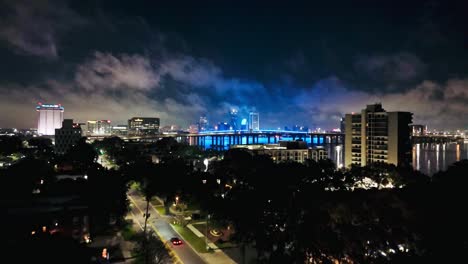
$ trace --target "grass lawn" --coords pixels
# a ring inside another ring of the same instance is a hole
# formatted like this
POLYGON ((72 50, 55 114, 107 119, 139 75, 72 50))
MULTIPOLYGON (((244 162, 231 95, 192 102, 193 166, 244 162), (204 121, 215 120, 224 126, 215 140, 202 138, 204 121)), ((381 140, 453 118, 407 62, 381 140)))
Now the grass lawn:
POLYGON ((133 228, 132 223, 129 221, 123 228, 121 231, 122 236, 126 241, 130 241, 135 238, 136 232, 133 228))
POLYGON ((227 248, 234 248, 238 247, 237 244, 231 242, 227 242, 221 243, 217 241, 216 243, 215 241, 215 245, 219 247, 218 248, 222 249, 227 248))
POLYGON ((138 190, 139 188, 139 184, 137 182, 133 181, 132 183, 131 181, 130 188, 132 190, 138 190))
POLYGON ((185 227, 178 225, 174 225, 170 224, 182 237, 186 242, 186 243, 190 243, 190 244, 197 252, 202 253, 207 253, 205 240, 202 238, 197 237, 192 231, 185 227))
POLYGON ((165 215, 165 207, 161 205, 157 206, 154 206, 154 207, 158 212, 160 215, 165 215))
POLYGON ((155 197, 153 197, 150 202, 152 202, 150 203, 154 206, 162 206, 162 203, 155 197))

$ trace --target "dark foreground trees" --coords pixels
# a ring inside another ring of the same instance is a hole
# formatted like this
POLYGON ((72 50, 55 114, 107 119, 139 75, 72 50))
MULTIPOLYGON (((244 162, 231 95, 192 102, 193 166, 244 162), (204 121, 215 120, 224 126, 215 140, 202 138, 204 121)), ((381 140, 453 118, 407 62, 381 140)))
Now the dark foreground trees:
POLYGON ((153 231, 150 231, 145 233, 141 232, 136 235, 135 239, 136 243, 136 247, 134 249, 134 253, 136 256, 135 263, 148 264, 158 264, 169 263, 172 259, 167 250, 163 242, 155 235, 153 231))
POLYGON ((66 236, 54 235, 44 235, 39 234, 14 244, 2 245, 2 263, 42 263, 59 264, 63 263, 78 264, 83 264, 92 263, 91 260, 93 252, 84 245, 66 236))
POLYGON ((271 164, 253 161, 259 157, 251 157, 238 153, 232 153, 216 165, 214 175, 225 175, 232 180, 238 179, 231 189, 225 189, 223 197, 217 197, 220 205, 212 208, 214 214, 232 223, 236 231, 234 238, 242 245, 250 243, 256 247, 260 263, 333 263, 411 263, 437 260, 441 263, 447 260, 461 259, 468 248, 468 220, 463 212, 468 175, 468 161, 455 164, 445 172, 435 176, 433 180, 411 169, 384 165, 354 169, 350 171, 338 171, 330 167, 327 162, 309 162, 304 165, 295 163, 271 164), (367 185, 360 184, 365 177, 376 184, 367 185))

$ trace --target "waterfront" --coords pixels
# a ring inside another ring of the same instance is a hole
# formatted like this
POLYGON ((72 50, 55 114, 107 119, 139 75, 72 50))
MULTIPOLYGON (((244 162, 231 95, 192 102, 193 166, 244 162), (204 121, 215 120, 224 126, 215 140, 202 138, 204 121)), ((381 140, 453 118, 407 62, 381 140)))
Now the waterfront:
MULTIPOLYGON (((451 164, 464 159, 468 159, 468 143, 458 144, 460 143, 451 142, 453 143, 428 143, 414 144, 412 150, 412 165, 415 170, 418 170, 427 175, 431 176, 437 172, 442 170, 446 170, 451 164)), ((324 146, 328 151, 330 159, 332 159, 338 167, 343 164, 344 156, 343 145, 337 145, 325 144, 324 146)))
MULTIPOLYGON (((461 143, 463 144, 452 142, 454 143, 424 143, 414 144, 412 150, 412 164, 414 169, 418 170, 427 175, 431 176, 438 171, 447 169, 447 167, 457 161, 464 159, 468 159, 468 143, 461 143)), ((344 149, 343 144, 330 144, 328 139, 314 138, 311 140, 307 138, 308 145, 314 147, 323 147, 328 151, 330 159, 334 161, 338 168, 344 166, 344 149)), ((207 139, 204 147, 209 148, 214 147, 209 137, 207 139)), ((259 137, 258 144, 268 144, 267 139, 263 137, 259 137)), ((226 151, 229 147, 229 142, 226 138, 222 147, 226 151)), ((290 141, 294 139, 288 137, 283 137, 277 140, 290 141)), ((246 144, 246 139, 242 138, 242 144, 246 144)))
MULTIPOLYGON (((431 176, 437 172, 442 170, 446 170, 451 164, 464 159, 468 159, 468 143, 458 143, 452 142, 450 143, 426 143, 414 144, 412 148, 412 165, 415 170, 418 170, 427 175, 431 176)), ((343 146, 341 145, 334 146, 327 143, 324 147, 328 150, 330 159, 331 159, 339 166, 343 164, 344 156, 343 146)))
POLYGON ((413 160, 412 159, 413 167, 417 170, 419 170, 425 174, 432 175, 438 171, 447 169, 447 167, 456 162, 464 159, 468 159, 468 143, 445 143, 441 144, 431 143, 424 143, 420 144, 414 144, 412 152, 413 160))

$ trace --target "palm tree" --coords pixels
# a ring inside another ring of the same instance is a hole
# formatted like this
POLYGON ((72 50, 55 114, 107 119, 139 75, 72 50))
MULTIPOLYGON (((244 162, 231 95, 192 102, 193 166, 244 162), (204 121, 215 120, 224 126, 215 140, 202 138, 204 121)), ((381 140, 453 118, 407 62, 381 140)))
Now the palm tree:
POLYGON ((156 195, 154 187, 154 182, 150 177, 146 177, 143 179, 142 186, 141 191, 142 191, 145 198, 146 204, 146 212, 144 215, 145 219, 144 226, 144 234, 146 234, 147 226, 147 221, 150 215, 149 214, 149 206, 150 202, 154 195, 156 195))
POLYGON ((146 211, 144 214, 144 227, 143 232, 144 238, 142 244, 145 254, 145 263, 149 263, 149 253, 147 237, 147 227, 148 219, 150 216, 149 212, 149 208, 150 202, 154 195, 156 195, 156 191, 155 184, 156 184, 154 175, 152 175, 155 171, 153 163, 147 162, 139 162, 127 169, 132 173, 134 179, 140 183, 140 191, 142 192, 146 202, 146 211))
POLYGON ((137 256, 136 257, 138 261, 143 255, 146 264, 158 264, 167 263, 172 259, 168 252, 163 242, 151 231, 147 233, 138 233, 136 236, 136 246, 134 250, 137 256))

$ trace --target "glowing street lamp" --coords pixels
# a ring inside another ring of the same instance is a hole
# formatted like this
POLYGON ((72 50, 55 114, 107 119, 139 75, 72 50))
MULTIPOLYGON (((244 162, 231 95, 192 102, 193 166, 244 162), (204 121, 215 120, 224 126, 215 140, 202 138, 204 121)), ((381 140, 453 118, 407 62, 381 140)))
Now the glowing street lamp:
POLYGON ((208 169, 209 160, 205 158, 203 162, 204 165, 206 166, 205 171, 206 173, 208 169))

